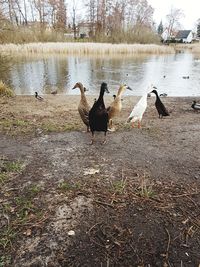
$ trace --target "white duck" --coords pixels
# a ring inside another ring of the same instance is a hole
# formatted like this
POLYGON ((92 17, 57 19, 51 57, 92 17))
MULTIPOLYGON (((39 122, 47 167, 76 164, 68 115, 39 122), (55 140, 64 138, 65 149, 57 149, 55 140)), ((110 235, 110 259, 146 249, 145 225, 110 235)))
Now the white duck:
POLYGON ((132 127, 134 127, 134 123, 137 122, 138 122, 138 128, 141 128, 141 121, 144 113, 147 107, 147 99, 148 93, 152 91, 153 88, 157 89, 151 84, 145 92, 144 94, 137 103, 134 107, 128 118, 127 123, 131 122, 132 123, 132 127))

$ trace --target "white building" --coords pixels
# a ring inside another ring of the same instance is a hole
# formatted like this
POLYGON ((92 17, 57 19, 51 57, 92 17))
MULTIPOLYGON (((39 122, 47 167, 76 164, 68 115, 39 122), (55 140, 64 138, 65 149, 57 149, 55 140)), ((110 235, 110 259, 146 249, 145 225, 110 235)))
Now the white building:
POLYGON ((175 40, 180 42, 187 43, 191 43, 193 39, 193 34, 191 30, 182 30, 178 32, 175 38, 175 40))

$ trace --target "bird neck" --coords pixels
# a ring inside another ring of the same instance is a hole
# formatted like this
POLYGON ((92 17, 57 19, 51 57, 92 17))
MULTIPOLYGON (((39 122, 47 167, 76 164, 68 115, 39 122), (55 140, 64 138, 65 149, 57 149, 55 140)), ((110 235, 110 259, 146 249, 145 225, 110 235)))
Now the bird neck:
POLYGON ((159 98, 157 91, 154 92, 156 96, 156 98, 159 98))
POLYGON ((117 94, 118 97, 121 97, 123 92, 124 92, 125 88, 124 87, 120 87, 117 94))
POLYGON ((83 102, 87 102, 86 97, 84 91, 81 91, 81 101, 83 102))

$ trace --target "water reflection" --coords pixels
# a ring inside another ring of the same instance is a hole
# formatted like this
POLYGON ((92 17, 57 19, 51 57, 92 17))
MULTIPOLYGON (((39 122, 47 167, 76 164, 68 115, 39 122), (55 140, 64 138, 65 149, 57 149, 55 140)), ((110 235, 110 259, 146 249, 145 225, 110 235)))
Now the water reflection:
MULTIPOLYGON (((157 56, 158 55, 130 57, 125 56, 111 57, 80 57, 61 55, 54 55, 47 57, 31 57, 27 58, 23 57, 15 59, 13 63, 12 68, 7 71, 6 75, 11 87, 15 90, 16 94, 34 94, 35 90, 41 93, 49 93, 53 90, 57 89, 60 94, 79 94, 78 90, 71 89, 77 81, 81 81, 89 90, 88 94, 98 94, 101 82, 105 81, 108 83, 111 93, 115 93, 121 83, 127 83, 135 90, 131 92, 126 92, 126 94, 141 95, 149 83, 153 83, 157 86, 159 93, 166 93, 170 96, 200 96, 200 59, 195 57, 191 54, 187 53, 178 53, 173 55, 157 56), (183 76, 189 76, 189 79, 183 79, 183 76)), ((5 72, 0 72, 0 79, 5 80, 5 72)))

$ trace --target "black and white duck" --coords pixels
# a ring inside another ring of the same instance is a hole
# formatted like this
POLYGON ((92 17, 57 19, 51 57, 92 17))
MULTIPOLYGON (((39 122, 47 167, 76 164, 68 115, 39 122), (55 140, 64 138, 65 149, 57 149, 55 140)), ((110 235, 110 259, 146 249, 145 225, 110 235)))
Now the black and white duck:
POLYGON ((43 101, 45 99, 43 97, 38 95, 38 92, 35 92, 35 98, 40 101, 43 101))
POLYGON ((198 103, 194 100, 191 106, 194 110, 200 110, 200 103, 198 103))

